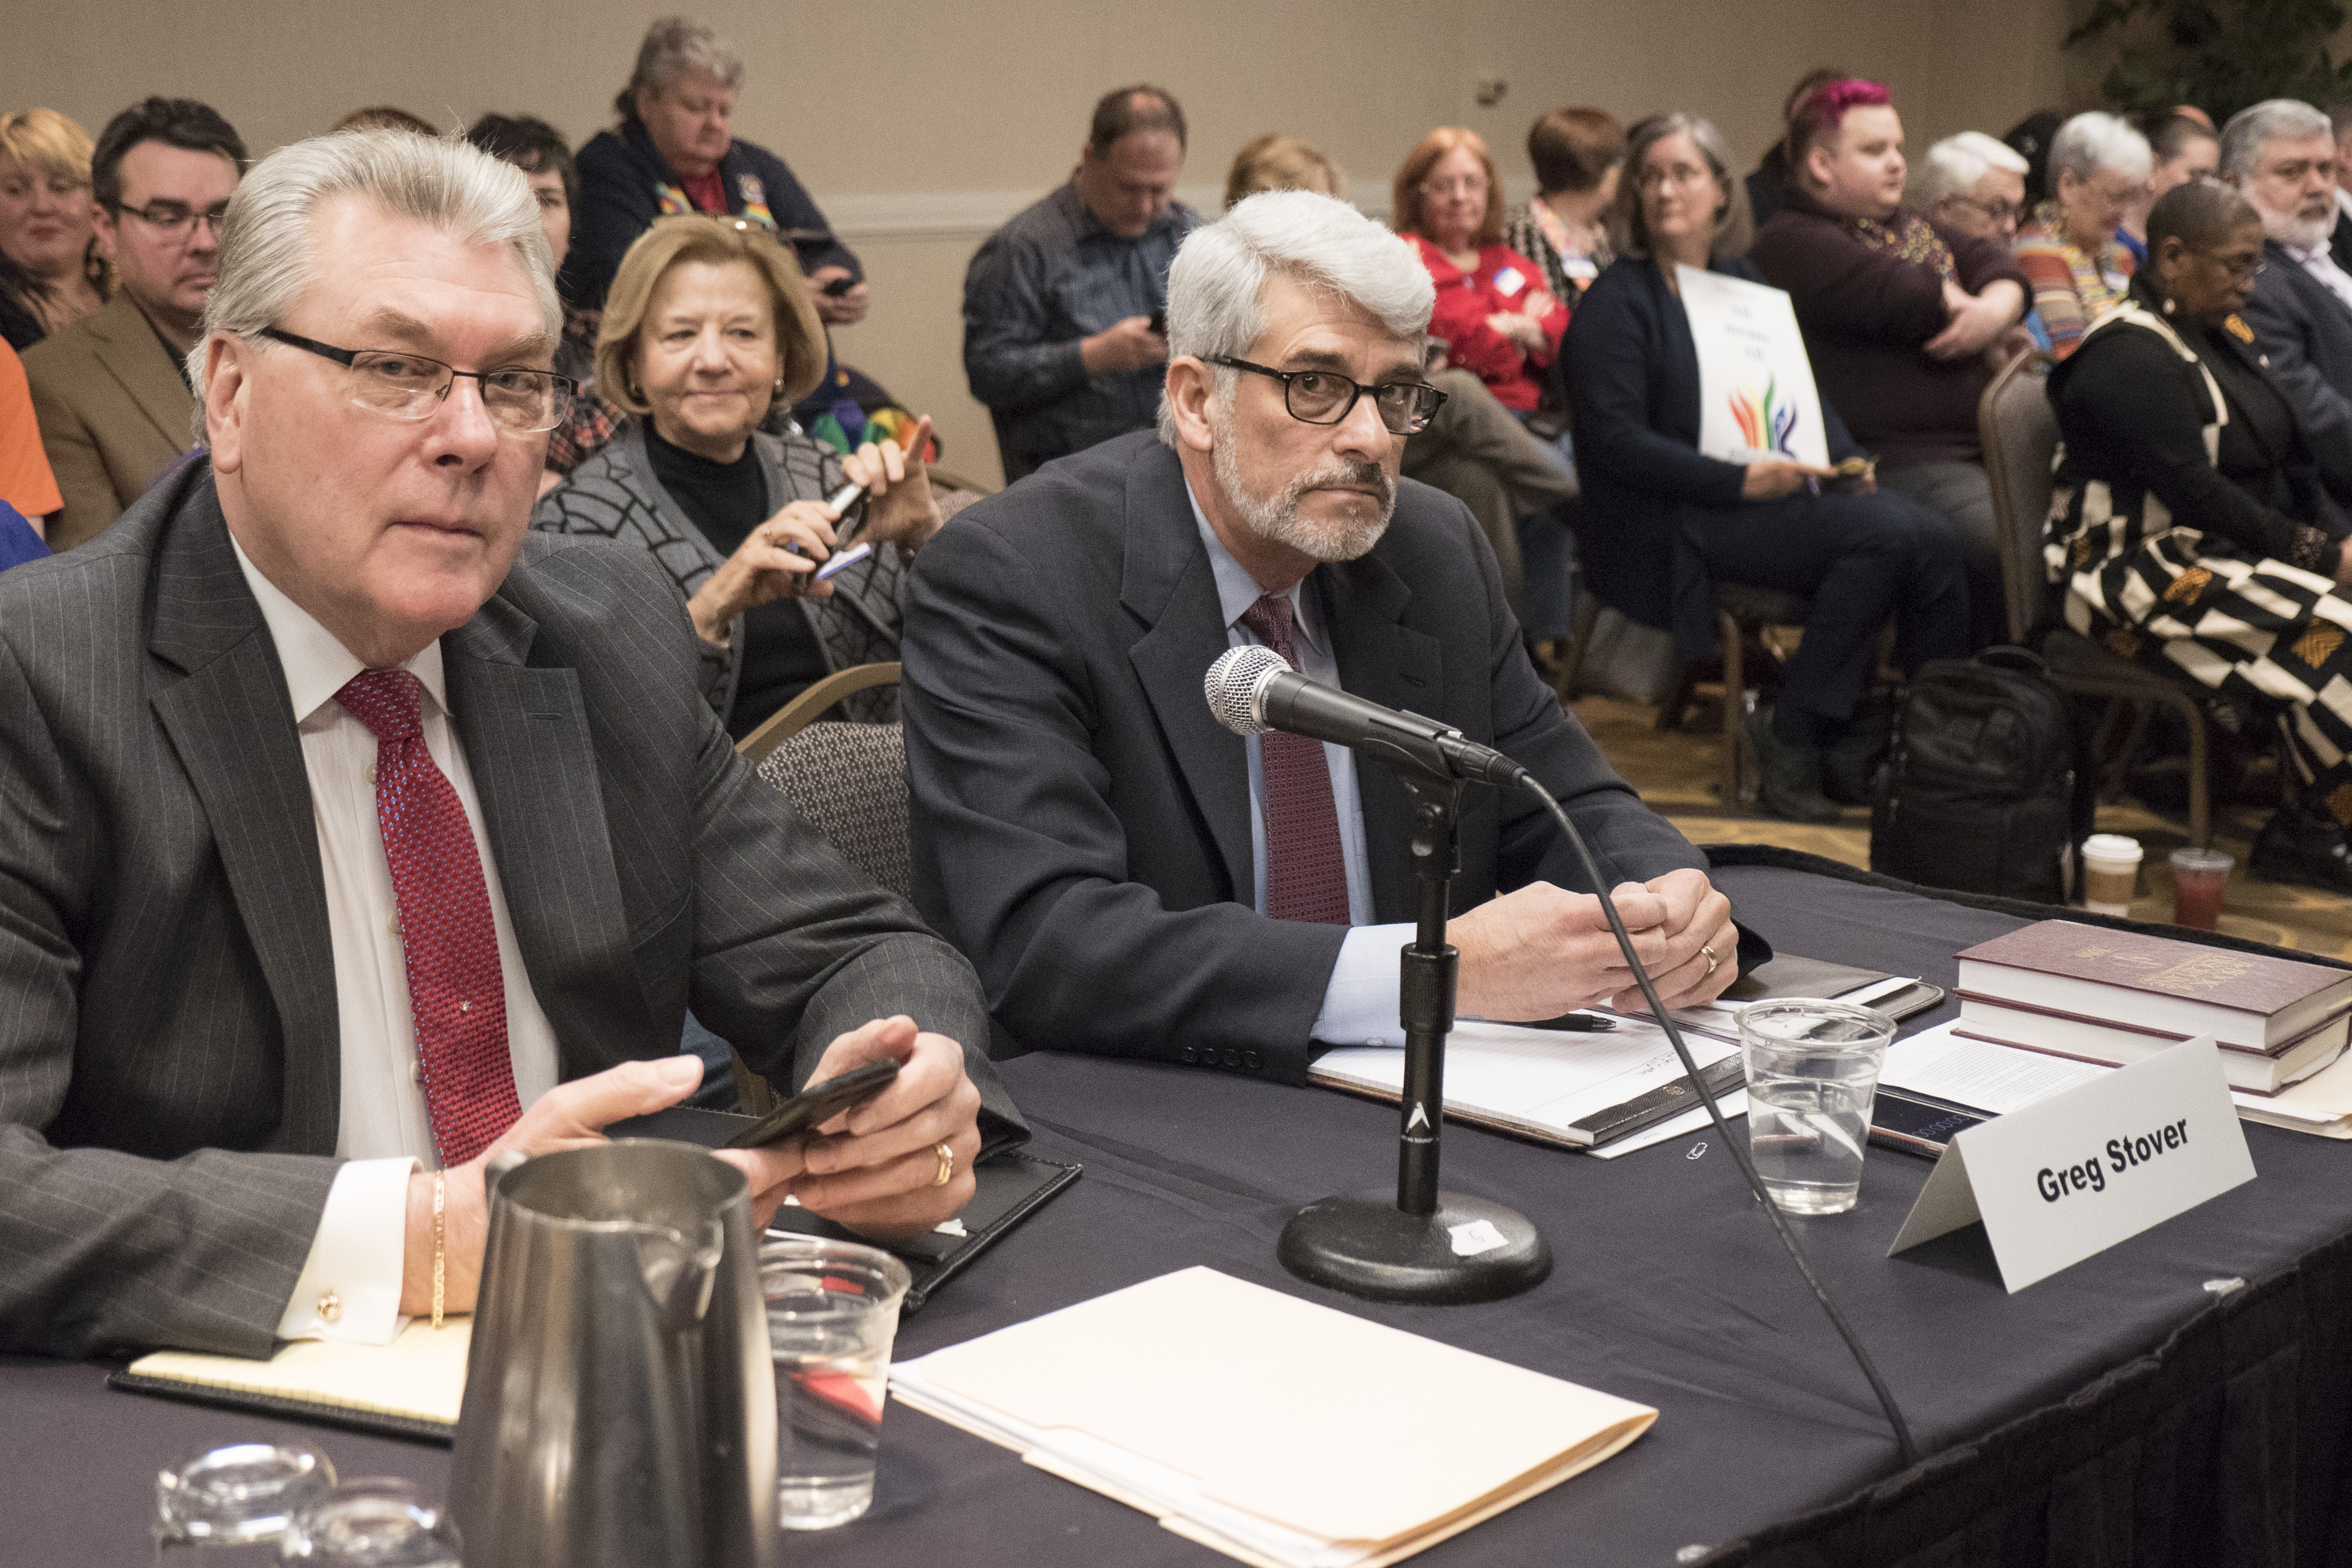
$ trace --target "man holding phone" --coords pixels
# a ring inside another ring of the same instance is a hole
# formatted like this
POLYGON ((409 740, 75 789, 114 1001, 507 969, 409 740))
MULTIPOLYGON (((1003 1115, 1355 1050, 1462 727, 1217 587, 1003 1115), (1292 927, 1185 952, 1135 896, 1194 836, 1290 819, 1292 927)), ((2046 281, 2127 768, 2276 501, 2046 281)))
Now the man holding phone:
POLYGON ((0 578, 0 1349, 75 1355, 164 1346, 259 1357, 286 1337, 387 1341, 402 1315, 470 1310, 486 1226, 485 1162, 572 1146, 690 1093, 701 1064, 675 1053, 688 1006, 781 1089, 896 1061, 892 1083, 803 1137, 720 1155, 746 1172, 760 1225, 784 1196, 879 1237, 927 1230, 969 1201, 974 1159, 1026 1131, 982 1054, 986 1012, 971 969, 896 900, 851 869, 749 771, 699 694, 697 642, 671 581, 645 552, 526 530, 546 439, 572 389, 548 368, 560 324, 550 258, 524 174, 467 146, 384 131, 302 142, 263 160, 229 211, 197 369, 209 450, 141 500, 101 541, 0 578))

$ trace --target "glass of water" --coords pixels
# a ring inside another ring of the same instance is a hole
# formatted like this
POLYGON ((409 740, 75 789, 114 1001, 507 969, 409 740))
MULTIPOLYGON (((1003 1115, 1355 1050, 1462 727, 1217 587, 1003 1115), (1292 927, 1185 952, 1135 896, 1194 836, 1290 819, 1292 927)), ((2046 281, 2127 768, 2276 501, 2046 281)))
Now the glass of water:
POLYGON ((277 1563, 280 1540, 293 1514, 327 1494, 335 1483, 335 1470, 324 1456, 308 1447, 254 1443, 219 1447, 157 1475, 153 1531, 158 1562, 204 1563, 205 1568, 242 1562, 277 1563))
POLYGON ((1767 1192, 1784 1212, 1816 1215, 1844 1212, 1855 1205, 1877 1079, 1895 1027, 1893 1018, 1872 1009, 1825 1000, 1784 997, 1751 1004, 1738 1013, 1746 1076, 1750 1155, 1767 1192))
POLYGON ((850 1521, 870 1507, 891 1346, 910 1275, 900 1260, 876 1247, 809 1237, 771 1239, 760 1250, 760 1268, 773 1360, 778 1405, 779 1524, 785 1530, 821 1530, 850 1521))
POLYGON ((280 1546, 282 1563, 313 1568, 462 1568, 457 1533, 443 1510, 425 1502, 412 1482, 394 1478, 366 1478, 344 1483, 297 1512, 286 1527, 280 1546))

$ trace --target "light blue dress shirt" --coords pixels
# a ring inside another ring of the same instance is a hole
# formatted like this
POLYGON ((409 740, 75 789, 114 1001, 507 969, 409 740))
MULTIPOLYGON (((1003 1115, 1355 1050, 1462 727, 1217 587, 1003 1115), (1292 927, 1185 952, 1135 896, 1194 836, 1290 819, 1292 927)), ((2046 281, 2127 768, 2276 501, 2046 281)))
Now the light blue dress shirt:
MULTIPOLYGON (((1347 747, 1324 744, 1339 824, 1351 924, 1328 984, 1311 1038, 1331 1045, 1401 1045, 1399 950, 1413 939, 1412 923, 1370 924, 1373 904, 1354 755, 1347 747)), ((1231 647, 1259 643, 1241 618, 1265 591, 1223 546, 1188 486, 1188 499, 1213 569, 1231 647)), ((1293 605, 1294 646, 1301 673, 1320 684, 1341 687, 1329 635, 1302 579, 1285 594, 1293 605)), ((1268 912, 1264 766, 1260 736, 1245 736, 1254 873, 1253 905, 1261 915, 1268 912)))

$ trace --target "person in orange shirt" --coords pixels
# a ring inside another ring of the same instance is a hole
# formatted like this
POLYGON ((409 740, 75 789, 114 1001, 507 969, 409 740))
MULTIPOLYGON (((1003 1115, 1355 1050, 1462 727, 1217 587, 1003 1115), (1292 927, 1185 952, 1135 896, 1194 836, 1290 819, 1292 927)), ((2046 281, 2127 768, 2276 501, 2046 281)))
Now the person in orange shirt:
POLYGON ((62 508, 62 499, 41 443, 26 374, 15 351, 0 341, 0 500, 16 509, 38 533, 44 531, 44 520, 62 508))

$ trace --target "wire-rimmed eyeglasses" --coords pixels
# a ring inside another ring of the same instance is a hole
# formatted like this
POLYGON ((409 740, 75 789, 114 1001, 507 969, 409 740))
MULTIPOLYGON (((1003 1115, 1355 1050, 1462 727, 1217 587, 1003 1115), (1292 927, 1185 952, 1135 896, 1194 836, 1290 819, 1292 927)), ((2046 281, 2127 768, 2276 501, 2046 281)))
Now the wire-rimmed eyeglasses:
POLYGON ((351 372, 352 403, 367 410, 404 420, 419 421, 432 417, 459 376, 477 379, 487 412, 502 428, 521 435, 554 429, 569 412, 578 385, 572 378, 551 371, 515 366, 468 373, 427 357, 404 351, 344 350, 272 327, 261 329, 260 336, 341 363, 351 372))

